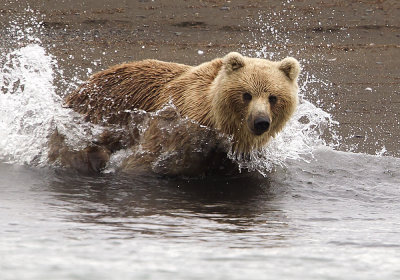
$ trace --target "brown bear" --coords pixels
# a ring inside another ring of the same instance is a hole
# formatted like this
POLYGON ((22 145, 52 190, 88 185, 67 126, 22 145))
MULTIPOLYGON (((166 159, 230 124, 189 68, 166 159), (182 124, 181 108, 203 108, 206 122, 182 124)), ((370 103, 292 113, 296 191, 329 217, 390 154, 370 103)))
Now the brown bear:
MULTIPOLYGON (((212 129, 206 137, 199 137, 189 145, 196 145, 212 137, 215 148, 205 158, 210 159, 215 151, 226 151, 226 144, 222 138, 231 138, 231 149, 237 154, 247 154, 262 147, 281 130, 295 111, 298 100, 298 87, 297 80, 300 70, 299 62, 291 57, 275 62, 264 59, 245 57, 238 53, 232 52, 222 58, 218 58, 193 67, 186 65, 155 60, 145 60, 118 65, 95 74, 85 83, 66 98, 66 105, 84 116, 87 121, 112 128, 106 131, 97 142, 83 151, 73 152, 67 149, 63 152, 59 152, 63 136, 55 133, 51 142, 57 143, 50 151, 50 160, 54 161, 58 160, 65 165, 78 166, 75 162, 81 160, 90 166, 88 169, 98 170, 104 167, 110 154, 122 148, 131 148, 145 145, 150 152, 139 161, 137 155, 127 159, 122 166, 124 170, 133 169, 154 159, 163 150, 166 143, 170 152, 186 143, 190 142, 191 133, 204 133, 204 126, 212 129), (142 136, 132 125, 135 121, 132 114, 137 108, 151 113, 160 110, 170 103, 174 105, 174 110, 167 110, 161 118, 150 117, 149 128, 142 136), (186 118, 190 121, 179 131, 172 133, 168 139, 162 138, 163 131, 159 123, 167 124, 169 120, 174 121, 178 118, 186 118)), ((173 174, 182 172, 178 167, 173 174)), ((189 153, 193 148, 184 147, 189 153)))

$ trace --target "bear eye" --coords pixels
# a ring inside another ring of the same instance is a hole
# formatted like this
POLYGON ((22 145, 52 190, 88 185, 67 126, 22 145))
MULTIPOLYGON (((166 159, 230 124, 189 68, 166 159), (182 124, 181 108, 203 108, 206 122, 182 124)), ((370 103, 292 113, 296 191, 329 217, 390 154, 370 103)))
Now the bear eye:
POLYGON ((275 105, 277 101, 277 97, 275 95, 271 95, 270 97, 269 95, 269 100, 270 104, 274 105, 274 103, 275 105))
POLYGON ((246 101, 251 101, 252 99, 252 95, 249 93, 247 92, 243 94, 243 100, 246 101))

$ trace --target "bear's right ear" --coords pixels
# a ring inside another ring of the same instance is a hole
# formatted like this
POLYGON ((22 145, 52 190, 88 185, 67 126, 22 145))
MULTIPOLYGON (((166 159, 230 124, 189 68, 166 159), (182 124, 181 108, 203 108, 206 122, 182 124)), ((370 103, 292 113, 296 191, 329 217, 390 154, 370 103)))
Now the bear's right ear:
POLYGON ((226 72, 230 73, 235 71, 241 68, 245 65, 244 57, 240 54, 236 52, 232 52, 228 54, 223 58, 223 64, 226 71, 226 72))

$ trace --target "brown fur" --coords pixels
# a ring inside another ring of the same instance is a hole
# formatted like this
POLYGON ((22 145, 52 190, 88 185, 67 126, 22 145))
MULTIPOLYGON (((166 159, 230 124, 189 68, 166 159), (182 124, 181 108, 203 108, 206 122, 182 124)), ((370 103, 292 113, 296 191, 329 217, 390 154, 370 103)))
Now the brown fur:
MULTIPOLYGON (((76 91, 67 97, 66 104, 78 112, 84 115, 87 121, 108 126, 128 126, 131 119, 133 109, 141 109, 151 112, 161 109, 170 101, 175 105, 180 115, 185 116, 201 125, 216 129, 233 138, 233 148, 236 153, 248 153, 265 145, 276 133, 280 131, 293 113, 297 104, 297 79, 300 69, 298 62, 292 58, 287 58, 279 62, 274 62, 262 59, 244 57, 237 53, 231 53, 223 58, 219 58, 194 67, 175 63, 171 63, 154 60, 147 60, 118 65, 94 75, 76 91), (254 133, 254 120, 261 116, 270 119, 270 128, 259 136, 254 133), (249 100, 244 100, 243 93, 248 93, 253 97, 249 100), (271 103, 268 98, 273 95, 277 98, 276 103, 271 103)), ((125 136, 118 135, 113 137, 112 133, 100 139, 98 145, 103 147, 112 152, 124 146, 128 146, 135 142, 140 141, 131 135, 129 141, 121 141, 125 136)), ((178 133, 179 137, 163 141, 169 145, 171 149, 175 149, 183 141, 180 137, 191 138, 190 134, 178 133)), ((146 133, 149 143, 155 144, 150 140, 162 136, 160 131, 152 131, 150 127, 146 133)), ((127 169, 135 165, 133 160, 125 165, 127 169)), ((151 151, 155 148, 145 144, 151 151)))

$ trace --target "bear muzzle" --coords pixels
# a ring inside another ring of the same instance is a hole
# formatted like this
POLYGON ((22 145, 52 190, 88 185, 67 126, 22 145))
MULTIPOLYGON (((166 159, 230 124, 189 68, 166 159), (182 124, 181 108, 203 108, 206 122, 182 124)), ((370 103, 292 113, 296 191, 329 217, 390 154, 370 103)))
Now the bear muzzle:
POLYGON ((271 122, 269 117, 267 116, 259 116, 254 118, 249 118, 248 123, 249 126, 251 131, 256 135, 258 136, 263 134, 264 132, 268 131, 271 122))

